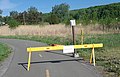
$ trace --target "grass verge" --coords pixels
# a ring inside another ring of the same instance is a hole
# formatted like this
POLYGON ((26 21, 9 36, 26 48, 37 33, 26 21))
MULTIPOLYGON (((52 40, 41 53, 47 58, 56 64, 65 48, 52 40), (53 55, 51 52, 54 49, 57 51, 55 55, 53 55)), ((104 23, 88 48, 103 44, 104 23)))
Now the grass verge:
POLYGON ((0 62, 3 61, 7 56, 8 58, 9 53, 11 53, 11 50, 6 44, 0 43, 0 62))
MULTIPOLYGON (((103 70, 102 74, 104 74, 104 77, 120 77, 120 34, 105 34, 103 35, 91 35, 87 36, 89 35, 85 36, 84 44, 85 43, 103 43, 104 45, 104 47, 102 48, 95 49, 96 59, 96 63, 99 69, 99 66, 101 70, 103 70)), ((81 53, 80 54, 88 60, 90 57, 90 55, 91 49, 88 49, 84 50, 86 49, 82 49, 78 51, 81 53)))
MULTIPOLYGON (((120 37, 120 34, 100 34, 98 35, 85 35, 84 42, 85 44, 96 43, 103 43, 104 45, 104 47, 102 48, 95 49, 96 59, 97 66, 100 67, 98 66, 102 67, 102 72, 103 70, 102 74, 104 74, 104 77, 120 77, 120 39, 119 41, 120 37)), ((42 42, 49 44, 59 44, 68 45, 72 44, 72 39, 71 39, 72 37, 71 36, 65 37, 49 36, 30 36, 24 35, 26 36, 0 36, 2 38, 13 38, 17 39, 32 40, 42 42)), ((80 53, 80 55, 83 57, 87 60, 89 60, 91 51, 91 49, 78 49, 80 50, 76 50, 80 53)), ((76 38, 76 44, 80 44, 81 43, 80 39, 80 35, 79 34, 76 38)))

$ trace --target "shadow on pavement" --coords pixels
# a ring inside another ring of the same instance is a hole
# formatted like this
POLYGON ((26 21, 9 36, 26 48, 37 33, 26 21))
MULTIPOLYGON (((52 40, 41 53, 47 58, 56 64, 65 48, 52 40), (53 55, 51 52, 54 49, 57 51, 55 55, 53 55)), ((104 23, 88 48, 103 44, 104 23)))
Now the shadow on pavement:
POLYGON ((46 52, 55 54, 62 55, 66 56, 73 57, 73 54, 66 54, 60 53, 60 51, 55 52, 57 51, 44 51, 46 52))
MULTIPOLYGON (((31 64, 35 64, 44 63, 58 63, 68 61, 75 61, 84 60, 81 58, 73 58, 75 59, 70 59, 58 60, 53 60, 41 61, 31 62, 31 64)), ((26 71, 27 69, 27 64, 29 63, 25 62, 22 62, 24 63, 18 63, 18 65, 21 65, 26 71)))

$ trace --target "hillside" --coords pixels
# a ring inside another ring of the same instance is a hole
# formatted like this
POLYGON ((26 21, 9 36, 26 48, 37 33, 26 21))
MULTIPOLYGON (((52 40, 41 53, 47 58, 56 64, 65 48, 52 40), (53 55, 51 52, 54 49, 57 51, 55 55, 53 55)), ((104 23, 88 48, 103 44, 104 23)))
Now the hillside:
MULTIPOLYGON (((52 17, 53 12, 49 13, 47 13, 43 14, 44 18, 44 21, 47 22, 51 23, 51 19, 52 21, 52 23, 66 23, 64 24, 69 25, 69 21, 70 19, 74 19, 76 20, 78 25, 80 24, 86 26, 84 25, 88 25, 92 24, 94 26, 95 24, 99 24, 99 28, 104 31, 110 31, 110 29, 115 30, 120 30, 120 2, 116 3, 115 3, 104 5, 96 6, 87 8, 72 10, 68 11, 68 15, 67 13, 66 17, 60 18, 59 19, 60 13, 58 12, 54 14, 58 17, 53 16, 55 17, 52 17), (63 19, 65 20, 62 20, 63 19), (60 22, 61 21, 63 22, 60 22)), ((60 5, 59 6, 60 8, 60 5)))
POLYGON ((79 22, 77 23, 82 23, 86 25, 89 24, 93 24, 98 23, 102 25, 105 25, 106 27, 103 26, 103 30, 105 28, 119 28, 120 30, 120 25, 119 27, 120 23, 120 1, 119 3, 115 3, 106 5, 96 6, 82 9, 72 10, 70 12, 70 16, 71 16, 79 22))
MULTIPOLYGON (((114 3, 106 5, 97 6, 86 8, 74 10, 70 10, 69 11, 70 7, 68 4, 64 3, 61 3, 63 4, 53 6, 51 12, 49 13, 43 13, 39 11, 36 7, 31 7, 26 10, 23 12, 12 11, 10 12, 10 16, 3 17, 2 20, 3 21, 8 24, 13 21, 9 21, 14 19, 18 21, 20 24, 24 24, 31 25, 39 24, 43 25, 45 23, 52 24, 56 24, 63 23, 67 25, 69 25, 69 20, 71 19, 75 19, 77 22, 77 24, 87 25, 90 24, 100 24, 103 30, 106 29, 120 29, 120 2, 116 3, 114 3)), ((15 23, 17 21, 14 21, 14 22, 15 23)))

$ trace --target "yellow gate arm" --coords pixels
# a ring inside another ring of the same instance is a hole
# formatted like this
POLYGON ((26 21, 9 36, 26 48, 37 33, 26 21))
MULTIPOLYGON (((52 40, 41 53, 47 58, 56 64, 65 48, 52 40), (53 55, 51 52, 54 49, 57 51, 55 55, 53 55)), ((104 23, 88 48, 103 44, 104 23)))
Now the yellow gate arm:
MULTIPOLYGON (((32 52, 46 51, 57 50, 63 50, 64 48, 64 46, 62 45, 56 45, 58 46, 54 46, 40 47, 33 47, 27 48, 27 52, 29 53, 28 64, 27 70, 29 71, 30 69, 31 60, 31 56, 32 52)), ((104 47, 103 46, 103 44, 101 43, 99 44, 91 44, 77 45, 73 45, 74 47, 74 49, 85 48, 92 48, 92 52, 90 60, 90 64, 92 61, 93 58, 94 65, 95 67, 95 59, 94 48, 104 47)))
MULTIPOLYGON (((64 46, 65 45, 59 45, 57 46, 53 46, 39 47, 35 47, 27 48, 27 52, 36 52, 39 51, 37 52, 41 51, 45 51, 58 50, 63 50, 64 46)), ((75 49, 84 48, 93 48, 93 45, 95 49, 96 48, 103 47, 103 44, 101 43, 99 44, 91 44, 77 45, 73 45, 75 49)))

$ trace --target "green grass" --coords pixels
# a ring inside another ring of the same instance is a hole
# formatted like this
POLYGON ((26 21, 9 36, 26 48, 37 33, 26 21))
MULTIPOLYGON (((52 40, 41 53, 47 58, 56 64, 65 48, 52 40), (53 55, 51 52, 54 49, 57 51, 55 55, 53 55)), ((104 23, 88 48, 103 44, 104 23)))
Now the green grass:
POLYGON ((8 56, 11 51, 11 50, 6 44, 0 43, 0 61, 3 61, 7 56, 8 58, 8 56))
MULTIPOLYGON (((100 34, 98 35, 85 35, 84 38, 85 36, 84 40, 84 44, 97 43, 103 43, 104 45, 104 47, 103 48, 99 48, 95 49, 96 58, 96 62, 97 66, 102 66, 104 74, 105 74, 105 77, 119 77, 120 75, 120 34, 100 34)), ((42 42, 49 44, 59 44, 68 45, 72 44, 72 39, 71 39, 72 37, 71 36, 65 37, 49 36, 29 36, 25 35, 27 36, 0 36, 2 38, 13 38, 17 39, 32 40, 42 42)), ((82 56, 85 60, 89 60, 91 51, 91 49, 80 49, 76 51, 80 52, 79 53, 81 57, 82 56)), ((80 44, 81 43, 80 39, 80 35, 77 35, 76 40, 76 44, 80 44)))
POLYGON ((0 36, 0 38, 6 38, 13 39, 17 39, 30 40, 41 42, 43 42, 49 44, 59 44, 68 45, 72 44, 72 39, 70 38, 61 37, 55 36, 30 36, 26 35, 22 36, 19 35, 15 36, 0 36))
MULTIPOLYGON (((86 35, 85 37, 87 38, 84 40, 84 43, 103 43, 104 45, 104 47, 103 48, 95 49, 96 58, 97 66, 101 66, 104 67, 104 74, 105 72, 108 73, 104 76, 107 77, 105 76, 112 77, 119 77, 120 75, 120 34, 105 34, 103 35, 88 35, 90 36, 86 35)), ((89 55, 91 51, 91 49, 83 50, 84 49, 78 51, 82 52, 81 53, 81 55, 87 59, 91 56, 89 55)))

